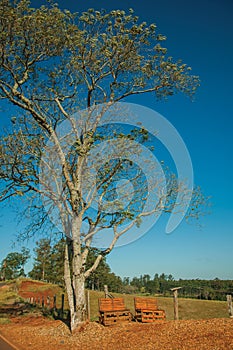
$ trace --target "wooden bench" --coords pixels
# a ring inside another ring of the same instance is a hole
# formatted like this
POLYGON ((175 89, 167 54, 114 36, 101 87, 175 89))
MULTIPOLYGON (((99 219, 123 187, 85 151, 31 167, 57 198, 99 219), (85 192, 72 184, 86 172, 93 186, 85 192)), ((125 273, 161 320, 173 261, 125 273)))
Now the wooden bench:
POLYGON ((107 326, 107 325, 111 325, 118 322, 127 322, 131 321, 131 314, 130 310, 126 309, 125 305, 124 300, 123 298, 99 298, 99 322, 104 325, 107 326))
POLYGON ((163 310, 158 309, 157 301, 156 298, 150 298, 136 297, 134 298, 135 312, 135 318, 137 321, 144 322, 153 322, 157 320, 163 320, 166 318, 165 311, 163 310))

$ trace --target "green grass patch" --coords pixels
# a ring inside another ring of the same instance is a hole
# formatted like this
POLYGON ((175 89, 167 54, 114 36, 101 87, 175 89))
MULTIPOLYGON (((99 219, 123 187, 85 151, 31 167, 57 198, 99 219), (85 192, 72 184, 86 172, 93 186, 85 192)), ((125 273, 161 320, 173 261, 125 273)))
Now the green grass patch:
POLYGON ((209 301, 205 300, 185 299, 180 299, 179 304, 179 309, 180 319, 200 319, 221 318, 228 317, 227 302, 221 301, 209 301))
POLYGON ((11 323, 11 320, 9 318, 5 317, 0 317, 0 325, 3 325, 11 323))
POLYGON ((15 290, 13 286, 7 286, 4 288, 0 288, 0 305, 9 304, 11 304, 15 302, 19 302, 23 300, 22 299, 18 294, 16 290, 15 290))
MULTIPOLYGON (((213 301, 192 299, 180 298, 178 299, 179 307, 179 319, 183 320, 192 319, 199 319, 222 318, 228 318, 227 303, 223 301, 213 301)), ((156 297, 158 302, 158 307, 165 310, 167 320, 174 320, 174 314, 173 297, 162 297, 158 296, 160 297, 156 297)), ((98 298, 104 297, 104 292, 90 291, 90 302, 91 320, 98 320, 98 298)), ((113 293, 114 297, 123 297, 125 301, 126 308, 130 309, 134 315, 134 295, 130 295, 113 293)))

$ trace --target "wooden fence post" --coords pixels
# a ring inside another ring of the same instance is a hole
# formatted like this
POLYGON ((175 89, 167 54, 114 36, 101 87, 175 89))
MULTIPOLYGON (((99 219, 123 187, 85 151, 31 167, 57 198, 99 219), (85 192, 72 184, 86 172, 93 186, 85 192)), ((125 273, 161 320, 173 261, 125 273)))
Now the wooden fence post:
POLYGON ((50 296, 47 296, 47 300, 46 305, 47 303, 47 308, 50 309, 50 296))
POLYGON ((108 286, 106 285, 104 285, 104 288, 105 298, 108 298, 109 295, 108 290, 108 286))
POLYGON ((179 319, 178 304, 178 290, 182 288, 183 287, 174 287, 176 288, 172 288, 171 290, 173 293, 174 309, 174 320, 178 320, 179 319))
POLYGON ((87 290, 87 316, 89 322, 90 320, 90 292, 91 291, 87 290))
POLYGON ((53 309, 56 310, 56 295, 54 295, 53 300, 53 309))
POLYGON ((232 299, 232 295, 227 295, 228 310, 229 314, 230 317, 233 318, 233 312, 232 299))
POLYGON ((108 290, 108 286, 106 285, 104 285, 104 288, 105 298, 114 298, 114 296, 110 294, 108 290))

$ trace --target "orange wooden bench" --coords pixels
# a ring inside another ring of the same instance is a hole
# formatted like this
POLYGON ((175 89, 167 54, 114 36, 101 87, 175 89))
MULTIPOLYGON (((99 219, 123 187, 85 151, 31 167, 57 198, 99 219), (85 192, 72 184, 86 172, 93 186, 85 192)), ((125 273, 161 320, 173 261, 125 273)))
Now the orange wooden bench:
POLYGON ((135 312, 135 318, 137 321, 144 322, 153 322, 157 320, 163 320, 166 318, 165 311, 163 310, 158 309, 157 301, 156 298, 150 298, 136 297, 134 298, 135 312))
POLYGON ((126 309, 125 305, 124 300, 123 298, 99 298, 99 322, 104 325, 111 325, 118 322, 128 322, 132 319, 130 310, 126 309))

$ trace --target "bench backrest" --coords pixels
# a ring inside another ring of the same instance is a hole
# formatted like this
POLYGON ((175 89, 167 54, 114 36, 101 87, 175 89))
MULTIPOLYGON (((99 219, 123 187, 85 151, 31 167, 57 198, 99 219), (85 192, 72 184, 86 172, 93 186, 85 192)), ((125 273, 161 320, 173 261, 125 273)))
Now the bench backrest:
POLYGON ((108 311, 121 311, 126 310, 125 304, 123 298, 99 298, 99 311, 103 312, 108 311))
POLYGON ((158 310, 157 299, 155 298, 151 298, 135 297, 134 299, 135 309, 138 310, 149 310, 154 311, 158 310))

